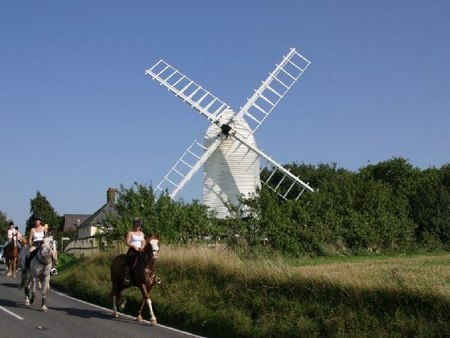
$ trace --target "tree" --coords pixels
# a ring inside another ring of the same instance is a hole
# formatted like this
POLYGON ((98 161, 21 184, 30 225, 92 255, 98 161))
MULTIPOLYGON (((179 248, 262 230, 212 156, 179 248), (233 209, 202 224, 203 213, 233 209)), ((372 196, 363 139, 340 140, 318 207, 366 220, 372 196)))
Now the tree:
POLYGON ((448 164, 440 169, 430 168, 422 172, 416 188, 410 199, 411 207, 411 217, 417 225, 416 234, 418 241, 427 246, 435 247, 439 241, 449 247, 450 243, 450 187, 448 184, 450 176, 449 168, 448 164))
POLYGON ((61 219, 45 196, 38 191, 37 190, 36 197, 30 200, 30 212, 31 214, 26 223, 26 233, 28 233, 30 229, 34 226, 33 219, 33 215, 39 215, 43 220, 43 224, 48 224, 50 229, 56 231, 60 230, 60 225, 61 219))
POLYGON ((7 239, 7 232, 9 228, 9 222, 7 219, 7 215, 0 210, 0 244, 3 244, 7 239))

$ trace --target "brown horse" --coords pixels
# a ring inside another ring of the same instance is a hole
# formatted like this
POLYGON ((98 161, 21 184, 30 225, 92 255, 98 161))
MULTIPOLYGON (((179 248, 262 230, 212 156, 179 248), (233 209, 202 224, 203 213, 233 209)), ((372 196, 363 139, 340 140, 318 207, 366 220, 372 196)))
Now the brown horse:
POLYGON ((12 276, 16 279, 17 262, 18 264, 19 249, 17 236, 14 236, 5 248, 5 252, 4 254, 6 262, 7 270, 6 276, 12 276))
POLYGON ((152 303, 150 297, 150 293, 153 285, 157 284, 157 280, 155 268, 155 264, 159 253, 159 240, 157 236, 151 234, 146 241, 146 244, 141 254, 137 256, 137 260, 131 269, 130 274, 131 283, 127 285, 124 282, 126 258, 126 254, 120 254, 114 258, 110 266, 110 270, 112 286, 111 294, 113 302, 113 314, 116 318, 120 317, 117 310, 123 310, 126 302, 121 294, 124 289, 130 286, 134 286, 138 287, 142 295, 138 314, 136 318, 138 322, 142 322, 142 317, 141 313, 145 303, 147 303, 150 314, 150 324, 154 326, 157 322, 152 307, 152 303))

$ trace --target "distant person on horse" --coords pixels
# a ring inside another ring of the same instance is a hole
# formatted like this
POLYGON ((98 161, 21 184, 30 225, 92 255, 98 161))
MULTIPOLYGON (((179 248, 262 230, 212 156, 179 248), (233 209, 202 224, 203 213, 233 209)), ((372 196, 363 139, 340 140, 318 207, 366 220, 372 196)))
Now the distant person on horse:
POLYGON ((16 273, 17 265, 19 254, 21 247, 20 238, 21 240, 21 235, 17 227, 14 226, 14 222, 10 220, 9 224, 9 228, 7 232, 8 243, 4 249, 4 253, 5 261, 7 267, 7 271, 6 275, 16 277, 16 273))
POLYGON ((127 244, 128 248, 125 269, 124 283, 129 285, 131 281, 130 278, 130 269, 134 267, 138 254, 143 251, 145 244, 145 234, 141 231, 142 227, 142 220, 139 218, 134 218, 133 223, 133 230, 129 231, 127 235, 127 244))
POLYGON ((20 251, 21 248, 21 244, 20 241, 22 237, 22 235, 19 230, 18 227, 19 226, 15 226, 13 221, 10 221, 9 224, 10 228, 8 230, 7 234, 8 240, 8 244, 13 242, 15 240, 17 241, 17 245, 20 251))

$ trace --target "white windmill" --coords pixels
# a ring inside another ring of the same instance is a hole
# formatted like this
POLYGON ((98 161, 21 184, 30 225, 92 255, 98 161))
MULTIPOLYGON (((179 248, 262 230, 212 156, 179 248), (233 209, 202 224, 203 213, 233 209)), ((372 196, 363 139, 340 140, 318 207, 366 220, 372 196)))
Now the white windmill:
POLYGON ((203 193, 203 203, 213 209, 219 218, 224 218, 229 215, 227 204, 239 205, 238 197, 242 195, 247 196, 256 192, 260 185, 260 173, 265 167, 269 167, 271 174, 262 182, 278 193, 281 197, 298 199, 305 190, 314 191, 309 185, 288 171, 257 147, 253 134, 310 64, 308 60, 297 52, 294 47, 289 52, 275 68, 242 108, 236 114, 228 105, 174 68, 162 59, 145 72, 146 73, 208 119, 212 123, 206 132, 204 143, 194 141, 162 180, 156 188, 162 191, 168 190, 170 198, 175 197, 191 179, 200 168, 204 166, 203 193), (260 161, 266 161, 261 170, 260 161))

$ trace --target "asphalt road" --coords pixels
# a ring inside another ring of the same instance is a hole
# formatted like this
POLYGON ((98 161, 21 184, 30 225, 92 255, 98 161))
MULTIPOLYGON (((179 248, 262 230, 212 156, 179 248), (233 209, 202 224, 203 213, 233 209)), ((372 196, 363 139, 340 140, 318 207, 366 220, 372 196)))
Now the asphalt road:
POLYGON ((35 304, 27 307, 24 302, 24 291, 18 288, 20 277, 14 278, 5 276, 5 265, 0 263, 0 337, 30 337, 75 338, 131 337, 135 338, 142 337, 195 337, 194 335, 161 325, 152 326, 146 321, 139 323, 135 321, 133 317, 122 315, 118 319, 113 318, 111 310, 81 301, 58 292, 54 290, 50 290, 47 295, 47 305, 49 309, 45 314, 40 308, 40 292, 38 292, 35 304))

